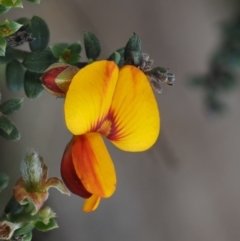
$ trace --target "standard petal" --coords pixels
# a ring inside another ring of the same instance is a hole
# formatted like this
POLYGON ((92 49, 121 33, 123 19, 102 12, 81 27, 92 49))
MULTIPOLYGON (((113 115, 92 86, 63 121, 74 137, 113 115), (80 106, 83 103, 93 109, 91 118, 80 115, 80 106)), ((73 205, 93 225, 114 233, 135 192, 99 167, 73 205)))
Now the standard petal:
POLYGON ((86 212, 90 212, 95 210, 98 206, 100 202, 100 198, 98 196, 94 195, 91 196, 91 197, 85 200, 83 207, 83 211, 86 212))
POLYGON ((68 129, 75 135, 80 135, 89 132, 97 130, 102 123, 108 112, 110 107, 118 76, 119 69, 115 63, 111 61, 97 61, 85 67, 78 72, 74 77, 71 83, 68 91, 66 97, 64 109, 65 113, 65 118, 68 129))
POLYGON ((160 116, 156 100, 148 80, 144 73, 134 66, 127 65, 120 70, 117 84, 108 118, 112 120, 113 123, 111 132, 108 138, 119 148, 126 151, 143 151, 149 148, 154 144, 158 137, 160 129, 160 116))
POLYGON ((77 174, 86 190, 91 193, 97 196, 102 197, 108 197, 112 195, 115 190, 116 186, 116 176, 114 166, 101 136, 99 133, 89 133, 84 135, 78 136, 74 136, 73 140, 72 149, 72 153, 73 163, 77 174))
POLYGON ((61 165, 61 174, 64 182, 71 192, 84 198, 89 198, 92 194, 87 191, 84 187, 81 181, 77 175, 75 170, 74 167, 72 157, 72 141, 70 141, 66 147, 66 148, 63 155, 61 165))

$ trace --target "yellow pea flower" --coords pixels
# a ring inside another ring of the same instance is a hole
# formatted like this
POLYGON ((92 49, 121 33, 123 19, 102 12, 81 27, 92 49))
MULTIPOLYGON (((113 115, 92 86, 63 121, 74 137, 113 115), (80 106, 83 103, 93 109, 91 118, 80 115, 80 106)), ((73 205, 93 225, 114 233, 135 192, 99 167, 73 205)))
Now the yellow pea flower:
POLYGON ((99 203, 101 198, 105 198, 109 197, 114 193, 116 186, 116 175, 113 163, 101 136, 104 136, 120 149, 125 151, 136 152, 147 150, 155 143, 158 137, 160 129, 160 117, 158 107, 155 98, 148 80, 144 73, 139 69, 131 65, 127 65, 119 69, 115 62, 102 60, 93 63, 80 70, 73 78, 66 96, 64 108, 66 124, 73 136, 66 148, 62 158, 61 171, 63 179, 68 188, 74 193, 86 199, 83 210, 87 212, 95 210, 99 203))

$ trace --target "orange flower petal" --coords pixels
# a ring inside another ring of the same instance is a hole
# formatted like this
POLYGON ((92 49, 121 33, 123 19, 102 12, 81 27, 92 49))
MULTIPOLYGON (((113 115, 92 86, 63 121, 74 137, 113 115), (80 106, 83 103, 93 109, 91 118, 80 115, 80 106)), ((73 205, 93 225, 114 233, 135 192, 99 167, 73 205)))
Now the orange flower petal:
POLYGON ((95 210, 98 206, 100 202, 100 198, 98 196, 94 195, 91 196, 91 197, 85 200, 83 207, 83 211, 86 212, 90 212, 95 210))
POLYGON ((113 163, 100 134, 98 133, 89 133, 84 135, 78 136, 74 136, 73 140, 72 149, 72 154, 73 162, 76 172, 82 183, 87 191, 100 197, 108 197, 112 195, 115 190, 116 186, 116 176, 114 167, 113 163))
POLYGON ((87 198, 91 197, 92 194, 87 191, 84 187, 81 181, 77 175, 75 170, 74 167, 72 157, 72 141, 70 141, 66 147, 66 148, 63 155, 61 165, 61 174, 64 182, 71 192, 82 197, 83 198, 87 198))
POLYGON ((151 87, 147 78, 143 72, 137 68, 129 65, 130 66, 124 66, 120 71, 109 115, 109 119, 114 120, 112 130, 109 136, 106 136, 119 148, 128 151, 143 151, 149 148, 154 144, 158 137, 160 129, 160 118, 157 103, 151 87))
POLYGON ((64 108, 65 112, 65 118, 68 129, 75 135, 80 135, 88 132, 95 131, 101 123, 107 114, 110 107, 118 76, 118 69, 117 65, 113 61, 104 61, 95 62, 85 67, 78 72, 74 77, 71 83, 67 94, 64 108))

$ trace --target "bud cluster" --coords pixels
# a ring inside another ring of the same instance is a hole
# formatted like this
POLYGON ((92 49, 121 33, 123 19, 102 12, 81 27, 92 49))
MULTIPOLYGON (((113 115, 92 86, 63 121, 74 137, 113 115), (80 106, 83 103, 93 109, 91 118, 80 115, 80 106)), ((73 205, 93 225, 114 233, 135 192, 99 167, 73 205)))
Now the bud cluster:
MULTIPOLYGON (((0 240, 25 241, 31 241, 32 237, 32 230, 35 228, 40 231, 46 232, 58 227, 58 226, 55 220, 56 215, 50 207, 43 207, 43 206, 49 195, 48 190, 52 187, 57 188, 61 193, 70 195, 69 191, 67 190, 62 181, 57 178, 52 178, 48 179, 48 168, 44 162, 43 158, 35 151, 31 149, 25 155, 21 164, 21 168, 22 177, 17 182, 14 187, 13 193, 13 197, 10 199, 5 208, 4 213, 0 219, 0 240)), ((6 187, 8 180, 7 175, 0 174, 0 190, 6 187)))
POLYGON ((159 93, 161 93, 162 92, 161 83, 165 83, 170 86, 173 86, 175 79, 175 78, 174 74, 168 72, 168 69, 161 67, 157 67, 150 70, 145 72, 145 73, 149 80, 153 88, 159 93))
POLYGON ((125 48, 124 54, 125 64, 130 64, 135 66, 141 69, 145 74, 148 78, 152 86, 158 93, 162 93, 161 83, 165 83, 170 86, 173 86, 174 80, 175 82, 175 78, 174 74, 170 73, 167 68, 159 67, 152 68, 153 62, 153 60, 149 58, 149 54, 141 52, 141 41, 139 37, 134 33, 134 34, 129 40, 125 48))

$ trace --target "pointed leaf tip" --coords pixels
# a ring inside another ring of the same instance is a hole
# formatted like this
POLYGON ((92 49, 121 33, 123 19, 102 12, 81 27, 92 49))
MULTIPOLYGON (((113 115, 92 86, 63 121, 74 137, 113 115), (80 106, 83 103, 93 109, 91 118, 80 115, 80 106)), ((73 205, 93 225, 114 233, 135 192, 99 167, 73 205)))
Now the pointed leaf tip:
POLYGON ((86 54, 88 59, 95 60, 98 58, 101 52, 101 43, 97 36, 90 32, 84 32, 84 42, 86 54))

